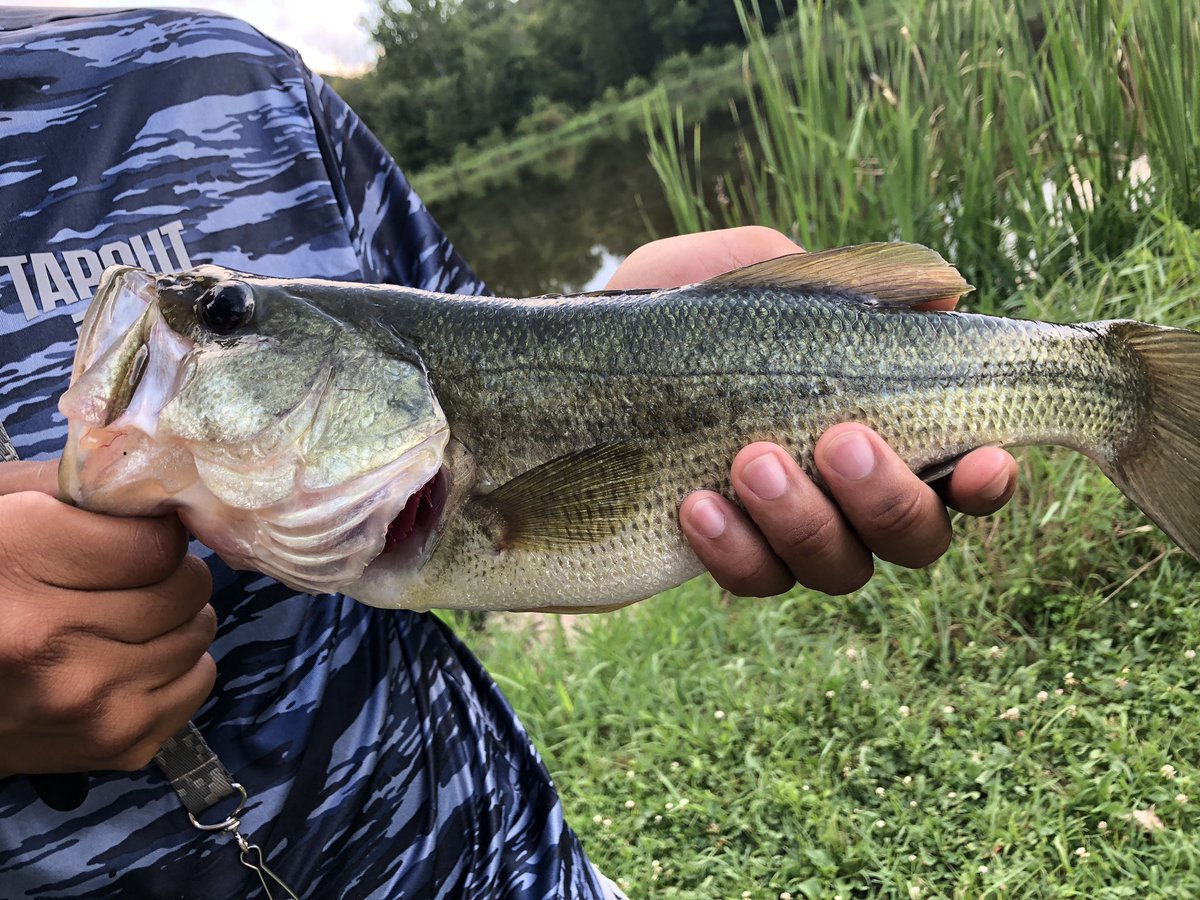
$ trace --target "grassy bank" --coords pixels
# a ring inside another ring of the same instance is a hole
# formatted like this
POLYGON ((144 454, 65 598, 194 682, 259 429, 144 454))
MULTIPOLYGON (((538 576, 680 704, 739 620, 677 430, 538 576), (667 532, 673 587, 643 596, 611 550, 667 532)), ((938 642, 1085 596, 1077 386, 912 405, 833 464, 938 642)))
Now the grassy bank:
MULTIPOLYGON (((802 591, 771 601, 729 599, 704 578, 620 613, 594 618, 576 638, 533 646, 526 634, 495 630, 468 635, 530 729, 558 783, 567 813, 593 859, 637 898, 1200 897, 1200 571, 1084 460, 1065 451, 1022 450, 1020 492, 1005 511, 987 520, 956 520, 957 541, 940 563, 917 573, 882 564, 873 582, 852 597, 833 599, 802 591)), ((682 230, 752 221, 778 226, 813 247, 892 237, 921 240, 946 251, 981 289, 970 300, 979 309, 1063 321, 1123 317, 1200 327, 1200 116, 1194 88, 1200 74, 1200 4, 1092 0, 1019 9, 998 0, 904 0, 887 6, 898 27, 881 30, 857 3, 805 6, 780 59, 757 40, 751 51, 743 163, 736 171, 707 172, 690 126, 679 126, 669 105, 656 118, 654 158, 682 230)))

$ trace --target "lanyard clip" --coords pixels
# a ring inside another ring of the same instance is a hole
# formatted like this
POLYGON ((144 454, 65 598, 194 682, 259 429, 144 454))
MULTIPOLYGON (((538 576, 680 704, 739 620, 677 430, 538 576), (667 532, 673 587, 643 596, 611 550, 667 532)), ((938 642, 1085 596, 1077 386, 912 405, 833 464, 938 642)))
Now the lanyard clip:
POLYGON ((251 870, 257 875, 269 900, 275 900, 275 895, 272 891, 272 883, 284 892, 280 897, 286 897, 292 900, 301 900, 296 893, 266 865, 264 853, 259 846, 248 841, 240 830, 241 823, 238 817, 244 809, 248 800, 247 792, 241 784, 235 782, 230 785, 240 794, 240 799, 236 807, 223 821, 212 824, 201 823, 191 812, 187 814, 192 825, 200 831, 226 833, 232 835, 240 851, 239 858, 242 865, 251 870))

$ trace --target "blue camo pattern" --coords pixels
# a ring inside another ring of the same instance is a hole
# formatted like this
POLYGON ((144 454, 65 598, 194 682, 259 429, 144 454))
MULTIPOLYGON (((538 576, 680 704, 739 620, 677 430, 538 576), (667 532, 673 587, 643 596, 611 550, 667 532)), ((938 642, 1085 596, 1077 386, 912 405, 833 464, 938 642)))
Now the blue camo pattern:
MULTIPOLYGON (((68 381, 78 321, 105 263, 129 262, 163 270, 208 262, 262 274, 391 282, 453 292, 482 293, 485 289, 450 246, 384 150, 345 104, 288 49, 233 18, 199 12, 43 10, 0 7, 0 413, 22 458, 57 456, 66 430, 54 403, 68 381)), ((339 596, 300 596, 262 576, 232 572, 195 544, 211 565, 220 630, 212 651, 219 668, 217 687, 194 721, 252 797, 242 823, 284 881, 312 898, 587 898, 609 896, 567 826, 546 770, 506 701, 470 652, 433 616, 371 609, 339 596)), ((0 897, 262 897, 264 891, 227 842, 192 830, 178 799, 152 767, 136 774, 94 773, 87 803, 71 814, 42 806, 23 777, 0 782, 0 897)))

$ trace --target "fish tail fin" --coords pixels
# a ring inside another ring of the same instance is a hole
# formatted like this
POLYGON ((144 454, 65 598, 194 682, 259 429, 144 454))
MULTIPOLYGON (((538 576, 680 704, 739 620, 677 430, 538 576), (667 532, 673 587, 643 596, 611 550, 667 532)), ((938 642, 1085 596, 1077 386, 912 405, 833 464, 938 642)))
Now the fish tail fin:
POLYGON ((1137 506, 1193 558, 1200 559, 1200 334, 1188 330, 1162 327, 1133 322, 1112 323, 1110 334, 1119 338, 1141 366, 1144 381, 1146 413, 1138 433, 1101 465, 1108 476, 1137 506))

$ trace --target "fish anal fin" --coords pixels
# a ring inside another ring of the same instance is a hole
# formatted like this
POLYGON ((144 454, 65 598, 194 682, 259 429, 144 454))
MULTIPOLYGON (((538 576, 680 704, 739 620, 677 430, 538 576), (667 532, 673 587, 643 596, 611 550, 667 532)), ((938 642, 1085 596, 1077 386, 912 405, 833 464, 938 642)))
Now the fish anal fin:
POLYGON ((955 268, 933 250, 918 244, 891 242, 858 245, 808 253, 797 253, 758 263, 713 278, 703 283, 716 288, 770 286, 798 289, 847 291, 879 305, 904 307, 927 302, 956 300, 973 289, 955 268))
POLYGON ((554 459, 521 474, 476 501, 489 507, 497 518, 497 549, 569 549, 601 542, 616 535, 635 518, 640 503, 652 487, 657 474, 645 446, 637 442, 627 441, 598 446, 554 459))

